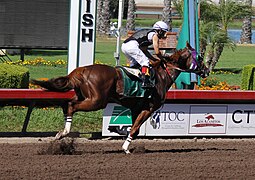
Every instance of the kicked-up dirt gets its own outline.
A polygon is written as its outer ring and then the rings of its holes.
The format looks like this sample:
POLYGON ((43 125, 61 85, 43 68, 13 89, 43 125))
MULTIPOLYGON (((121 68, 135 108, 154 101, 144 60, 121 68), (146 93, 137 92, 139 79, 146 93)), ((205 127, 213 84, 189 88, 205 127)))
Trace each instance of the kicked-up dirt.
POLYGON ((111 140, 107 139, 99 140, 90 140, 81 138, 73 139, 65 139, 61 141, 54 141, 50 138, 0 138, 0 179, 55 179, 130 179, 191 179, 255 179, 255 139, 251 138, 239 139, 222 139, 218 138, 212 139, 142 139, 134 140, 130 146, 132 154, 125 154, 121 148, 123 140, 111 140))

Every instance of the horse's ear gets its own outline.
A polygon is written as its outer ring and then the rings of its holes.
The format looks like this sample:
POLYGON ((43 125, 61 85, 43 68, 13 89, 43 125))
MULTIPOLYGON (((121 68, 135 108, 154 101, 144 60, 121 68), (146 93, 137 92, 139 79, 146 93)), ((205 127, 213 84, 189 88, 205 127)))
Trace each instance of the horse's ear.
POLYGON ((194 47, 193 49, 187 40, 186 43, 186 47, 190 50, 194 50, 194 47))
POLYGON ((189 50, 190 49, 192 48, 188 41, 186 41, 186 46, 189 50))

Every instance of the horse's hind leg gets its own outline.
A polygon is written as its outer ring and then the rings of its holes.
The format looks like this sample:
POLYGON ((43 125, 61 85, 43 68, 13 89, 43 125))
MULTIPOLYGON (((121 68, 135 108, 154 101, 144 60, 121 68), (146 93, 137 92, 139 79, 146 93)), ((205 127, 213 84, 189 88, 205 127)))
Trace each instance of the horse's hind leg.
POLYGON ((60 131, 56 134, 55 139, 60 139, 66 136, 70 133, 72 121, 73 113, 73 107, 72 109, 73 103, 78 101, 79 97, 77 95, 73 97, 71 102, 66 103, 63 105, 62 106, 64 117, 65 122, 65 126, 63 131, 60 131))
POLYGON ((65 136, 70 133, 72 121, 73 113, 74 113, 73 110, 73 104, 77 103, 79 101, 85 100, 84 99, 81 94, 80 90, 76 90, 75 93, 76 91, 76 96, 73 97, 72 101, 67 104, 66 104, 63 106, 62 107, 64 115, 65 125, 64 129, 63 131, 59 131, 55 137, 55 139, 60 139, 64 137, 65 136))
POLYGON ((64 137, 68 134, 69 134, 71 128, 72 120, 72 116, 68 115, 68 104, 70 103, 67 104, 63 106, 62 106, 64 117, 65 123, 65 127, 63 131, 60 131, 56 134, 55 139, 60 139, 64 137))
POLYGON ((55 139, 60 139, 64 137, 70 133, 72 121, 72 116, 69 116, 65 115, 65 126, 63 131, 60 131, 56 134, 55 139))
POLYGON ((106 104, 106 99, 104 99, 100 98, 100 102, 99 99, 94 97, 95 98, 88 98, 82 101, 76 101, 69 102, 68 108, 65 109, 63 108, 64 113, 65 117, 65 127, 63 131, 58 132, 56 136, 55 137, 56 139, 60 139, 66 136, 70 133, 72 121, 73 114, 78 111, 85 111, 85 112, 89 111, 93 111, 101 109, 105 107, 107 103, 106 104))

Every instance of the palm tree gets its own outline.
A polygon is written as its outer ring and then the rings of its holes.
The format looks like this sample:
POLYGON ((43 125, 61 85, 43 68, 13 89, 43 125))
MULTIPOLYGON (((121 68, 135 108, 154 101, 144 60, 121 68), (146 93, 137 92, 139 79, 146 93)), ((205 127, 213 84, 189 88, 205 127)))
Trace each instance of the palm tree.
MULTIPOLYGON (((201 14, 200 19, 201 20, 200 25, 200 46, 201 54, 207 52, 206 58, 206 63, 212 71, 217 64, 222 53, 225 45, 230 47, 234 50, 234 45, 228 36, 227 30, 230 22, 237 18, 244 17, 250 14, 250 10, 245 6, 233 0, 220 0, 218 5, 209 0, 200 0, 200 10, 201 14), (209 50, 207 51, 207 47, 209 50)), ((182 0, 173 0, 175 6, 180 14, 182 14, 181 8, 182 6, 182 0)))
POLYGON ((222 47, 222 45, 230 47, 233 51, 235 47, 235 46, 234 42, 231 40, 223 30, 219 29, 216 23, 217 22, 209 22, 207 23, 201 23, 200 26, 200 46, 201 54, 204 54, 206 50, 207 52, 205 60, 207 66, 210 70, 211 71, 213 70, 219 59, 219 55, 218 51, 220 51, 222 47))
POLYGON ((99 35, 105 35, 109 34, 110 26, 110 15, 109 10, 110 12, 110 0, 98 0, 98 10, 97 14, 98 12, 97 19, 97 30, 99 35))
POLYGON ((128 7, 127 22, 126 27, 127 31, 134 31, 135 29, 135 13, 136 9, 135 0, 129 0, 128 3, 128 7))
MULTIPOLYGON (((251 16, 246 16, 243 20, 242 31, 240 41, 241 44, 248 43, 246 44, 250 44, 252 43, 251 39, 252 41, 252 20, 251 16)), ((244 1, 244 2, 246 6, 247 4, 248 8, 249 6, 252 12, 252 0, 248 0, 244 1)))
MULTIPOLYGON (((243 5, 233 0, 219 0, 220 3, 218 7, 218 13, 220 16, 221 21, 220 23, 220 27, 224 34, 226 35, 222 37, 228 37, 228 33, 227 30, 230 22, 231 22, 236 18, 243 17, 249 14, 249 9, 247 9, 247 6, 243 6, 243 5)), ((212 66, 211 70, 212 69, 215 67, 223 51, 225 45, 227 41, 227 39, 225 39, 225 40, 218 43, 217 42, 217 46, 215 46, 215 54, 212 60, 211 66, 212 66)))
POLYGON ((249 12, 249 11, 246 6, 244 6, 241 4, 233 0, 220 0, 218 6, 214 3, 209 3, 205 0, 202 0, 204 1, 201 1, 201 20, 203 20, 205 26, 207 22, 214 21, 215 21, 215 28, 211 27, 211 28, 208 35, 206 31, 199 37, 204 41, 200 44, 204 46, 201 49, 205 52, 207 44, 209 44, 210 51, 208 51, 206 59, 206 62, 210 69, 211 70, 213 70, 216 65, 217 64, 222 53, 225 45, 227 45, 233 47, 233 42, 229 39, 227 30, 230 22, 234 20, 234 18, 238 18, 246 16, 249 12))
POLYGON ((227 32, 228 27, 229 23, 233 21, 236 18, 244 17, 251 14, 250 9, 246 6, 233 0, 220 0, 219 2, 218 11, 219 16, 220 14, 221 22, 221 26, 223 30, 223 31, 227 32))
POLYGON ((182 18, 183 14, 183 0, 172 0, 173 2, 173 4, 180 17, 182 18))
POLYGON ((102 21, 102 14, 103 4, 103 0, 98 0, 97 3, 97 20, 96 29, 99 34, 99 32, 101 27, 102 21))
POLYGON ((172 25, 171 10, 171 0, 164 0, 164 6, 162 16, 162 21, 164 21, 169 27, 169 31, 172 31, 172 25))
MULTIPOLYGON (((208 3, 208 1, 206 0, 202 0, 200 3, 200 15, 201 13, 200 20, 200 51, 203 57, 204 57, 205 54, 207 49, 207 45, 212 42, 210 41, 213 39, 212 36, 215 32, 216 31, 220 30, 219 29, 216 22, 218 22, 220 19, 218 15, 216 10, 217 8, 216 4, 212 3, 208 3)), ((213 56, 212 52, 209 52, 208 50, 207 57, 207 65, 209 66, 210 63, 213 56)))

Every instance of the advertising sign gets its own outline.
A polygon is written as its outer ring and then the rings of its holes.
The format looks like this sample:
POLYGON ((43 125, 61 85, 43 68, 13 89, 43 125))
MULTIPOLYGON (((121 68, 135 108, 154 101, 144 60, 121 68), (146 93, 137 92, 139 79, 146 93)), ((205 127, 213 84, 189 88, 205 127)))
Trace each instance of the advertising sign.
MULTIPOLYGON (((130 131, 132 124, 131 111, 128 109, 122 106, 118 105, 114 103, 109 103, 111 104, 108 104, 104 111, 103 116, 103 126, 102 135, 105 136, 119 136, 119 134, 118 133, 110 132, 110 130, 109 129, 118 131, 122 134, 124 135, 128 132, 130 131)), ((143 125, 140 130, 139 136, 140 135, 144 135, 144 132, 145 130, 143 125)))
POLYGON ((231 135, 254 135, 255 133, 255 106, 253 105, 241 105, 237 104, 239 105, 234 105, 227 107, 229 108, 228 119, 228 134, 231 135))
POLYGON ((191 107, 190 105, 190 109, 189 130, 188 134, 225 134, 226 132, 227 111, 227 105, 223 106, 219 105, 215 106, 206 105, 208 106, 200 105, 192 105, 191 107))
POLYGON ((153 114, 150 119, 146 121, 146 135, 155 136, 166 136, 171 135, 171 136, 187 134, 188 130, 189 116, 189 106, 187 105, 175 104, 177 105, 172 106, 169 104, 165 104, 164 106, 153 114))
MULTIPOLYGON (((164 106, 153 114, 141 127, 140 136, 222 136, 255 135, 255 106, 251 104, 180 104, 164 104, 164 106)), ((132 125, 131 114, 130 110, 113 103, 108 105, 104 111, 103 124, 103 136, 118 136, 118 133, 111 133, 108 129, 117 129, 124 134, 128 133, 132 125)))

